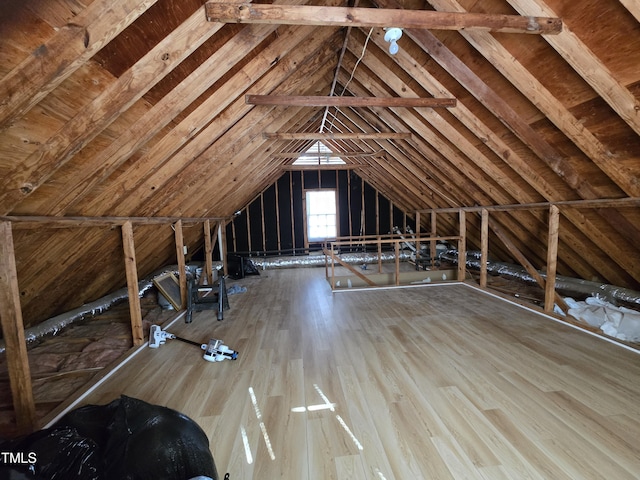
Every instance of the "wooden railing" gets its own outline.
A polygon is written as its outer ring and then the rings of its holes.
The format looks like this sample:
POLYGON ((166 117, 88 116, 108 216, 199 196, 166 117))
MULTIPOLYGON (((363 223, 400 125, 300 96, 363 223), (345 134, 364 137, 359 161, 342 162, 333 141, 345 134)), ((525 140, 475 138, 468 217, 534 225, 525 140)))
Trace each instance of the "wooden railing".
MULTIPOLYGON (((330 282, 332 289, 336 288, 336 278, 335 268, 336 262, 345 268, 351 273, 362 280, 368 285, 374 287, 378 285, 365 275, 340 258, 340 247, 352 246, 364 247, 372 245, 377 246, 378 266, 378 273, 382 273, 382 257, 383 245, 391 245, 394 252, 395 269, 394 280, 395 286, 400 285, 400 244, 416 242, 416 251, 419 252, 419 243, 424 242, 434 242, 434 246, 437 241, 457 241, 459 248, 464 244, 462 232, 460 236, 424 236, 420 234, 394 234, 351 237, 339 237, 334 240, 325 240, 322 248, 325 255, 325 271, 326 277, 330 282)), ((458 270, 458 280, 464 280, 465 272, 464 264, 458 270)), ((430 257, 435 258, 435 254, 430 257)))
MULTIPOLYGON (((416 228, 419 229, 421 224, 421 214, 430 214, 431 235, 435 236, 437 229, 437 215, 444 213, 458 213, 460 234, 464 240, 466 227, 466 213, 479 213, 481 217, 481 255, 480 286, 485 289, 487 285, 487 270, 489 239, 490 230, 497 236, 513 256, 537 282, 545 292, 544 310, 548 313, 552 312, 556 303, 566 314, 568 307, 560 295, 555 291, 558 247, 560 208, 573 209, 594 209, 633 207, 640 207, 640 198, 631 198, 610 199, 576 200, 522 204, 485 206, 461 207, 430 209, 416 211, 416 228), (546 271, 546 280, 517 247, 503 227, 497 221, 492 221, 489 217, 490 212, 516 211, 517 210, 549 210, 548 225, 546 271)), ((463 244, 463 251, 459 247, 458 260, 458 268, 465 266, 466 250, 463 244)), ((435 243, 431 243, 432 255, 435 254, 435 243)))

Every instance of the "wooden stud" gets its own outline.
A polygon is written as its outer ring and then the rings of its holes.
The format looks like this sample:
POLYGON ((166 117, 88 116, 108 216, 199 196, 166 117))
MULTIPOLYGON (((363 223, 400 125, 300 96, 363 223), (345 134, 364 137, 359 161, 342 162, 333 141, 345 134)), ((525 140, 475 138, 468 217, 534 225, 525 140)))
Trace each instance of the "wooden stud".
POLYGON ((178 267, 181 299, 181 307, 185 309, 187 298, 187 286, 186 269, 184 249, 184 240, 182 228, 182 221, 178 220, 174 225, 174 231, 177 263, 178 267))
MULTIPOLYGON (((291 226, 292 242, 292 247, 295 255, 296 247, 295 226, 295 222, 294 209, 293 200, 290 203, 291 226)), ((289 190, 292 199, 293 197, 293 174, 289 171, 289 190)), ((301 174, 302 176, 302 171, 301 174)))
MULTIPOLYGON (((430 220, 431 236, 434 237, 437 235, 437 215, 435 211, 431 211, 430 220)), ((437 252, 436 244, 436 240, 430 240, 430 252, 431 262, 432 266, 435 266, 435 260, 437 252)))
POLYGON ((2 327, 2 331, 6 346, 6 357, 11 391, 18 430, 23 434, 32 432, 36 426, 35 408, 22 314, 11 223, 4 221, 0 223, 0 319, 2 327))
POLYGON ((213 277, 212 254, 213 247, 212 245, 211 230, 210 221, 206 220, 203 226, 203 230, 205 250, 205 274, 207 281, 208 286, 213 284, 213 277))
POLYGON ((416 240, 415 244, 416 252, 416 263, 417 261, 416 267, 420 266, 419 265, 419 261, 421 246, 421 244, 419 240, 421 229, 421 219, 420 212, 416 212, 415 216, 416 224, 416 232, 415 230, 416 240))
POLYGON ((307 212, 306 196, 305 177, 305 173, 301 171, 301 181, 302 203, 302 213, 303 235, 303 244, 305 249, 309 249, 308 233, 307 212))
POLYGON ((262 191, 260 194, 261 216, 262 238, 262 250, 265 251, 267 250, 266 245, 266 239, 265 218, 264 193, 262 191))
POLYGON ((227 276, 229 274, 228 270, 227 253, 226 226, 225 228, 224 222, 219 222, 218 226, 217 237, 218 235, 219 253, 221 258, 223 269, 223 276, 227 276))
POLYGON ((489 214, 488 210, 484 209, 481 212, 481 252, 480 275, 480 285, 483 289, 487 287, 487 275, 488 255, 488 251, 489 221, 489 214))
POLYGON ((139 294, 137 268, 134 241, 133 227, 131 222, 127 222, 121 226, 122 231, 123 247, 129 301, 130 317, 131 324, 133 345, 138 347, 144 343, 144 335, 142 325, 142 317, 139 294))
POLYGON ((365 201, 365 185, 364 178, 361 177, 361 220, 360 235, 362 236, 366 235, 366 213, 365 208, 366 210, 365 201))
POLYGON ((466 216, 464 210, 459 210, 459 235, 460 237, 458 241, 458 281, 464 281, 466 272, 466 216))
POLYGON ((544 310, 547 312, 553 312, 555 301, 555 292, 557 261, 558 245, 559 227, 559 207, 552 205, 549 211, 549 224, 547 256, 547 266, 545 292, 545 297, 544 310))
POLYGON ((353 233, 352 213, 351 206, 351 177, 350 173, 347 173, 347 193, 348 215, 348 224, 349 231, 348 233, 350 237, 353 233))
POLYGON ((375 189, 375 233, 378 235, 380 232, 379 226, 380 221, 379 208, 379 193, 377 189, 375 189))
POLYGON ((279 196, 279 184, 277 180, 275 183, 275 208, 277 236, 277 248, 279 252, 282 250, 281 244, 281 230, 280 219, 279 196))
POLYGON ((251 234, 250 214, 249 207, 248 205, 245 210, 246 210, 246 222, 247 232, 248 246, 248 250, 250 253, 253 249, 251 234))
POLYGON ((394 244, 395 264, 395 284, 396 286, 400 285, 400 258, 399 260, 400 255, 399 242, 395 242, 394 244))
POLYGON ((233 250, 236 251, 238 250, 237 246, 237 242, 235 224, 235 217, 231 224, 232 230, 232 236, 233 246, 233 250))

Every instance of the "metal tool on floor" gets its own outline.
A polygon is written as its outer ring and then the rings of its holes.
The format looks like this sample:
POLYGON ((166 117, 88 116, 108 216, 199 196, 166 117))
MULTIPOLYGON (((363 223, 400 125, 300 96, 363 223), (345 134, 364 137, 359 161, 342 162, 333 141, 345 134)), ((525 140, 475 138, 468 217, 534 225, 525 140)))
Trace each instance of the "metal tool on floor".
POLYGON ((231 349, 222 343, 222 340, 215 339, 211 339, 208 344, 201 344, 194 341, 179 337, 169 332, 165 331, 158 325, 152 325, 150 329, 149 340, 149 348, 157 348, 166 343, 166 339, 174 339, 200 347, 204 352, 203 358, 207 361, 212 362, 217 362, 225 360, 236 360, 238 355, 237 351, 231 349))

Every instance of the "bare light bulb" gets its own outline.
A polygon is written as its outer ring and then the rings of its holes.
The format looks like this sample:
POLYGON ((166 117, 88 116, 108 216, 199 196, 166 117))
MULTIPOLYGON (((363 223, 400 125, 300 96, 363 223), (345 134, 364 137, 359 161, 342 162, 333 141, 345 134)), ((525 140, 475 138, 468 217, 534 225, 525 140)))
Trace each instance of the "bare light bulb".
POLYGON ((389 50, 390 54, 394 55, 398 52, 399 48, 397 42, 402 36, 402 29, 395 27, 385 28, 386 34, 385 32, 384 40, 390 43, 389 50))

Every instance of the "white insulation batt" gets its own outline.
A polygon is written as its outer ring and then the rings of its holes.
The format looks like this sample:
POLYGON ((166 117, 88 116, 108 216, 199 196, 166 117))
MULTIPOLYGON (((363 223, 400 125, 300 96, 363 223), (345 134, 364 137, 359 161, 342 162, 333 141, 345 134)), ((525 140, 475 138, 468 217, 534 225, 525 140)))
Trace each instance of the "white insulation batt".
POLYGON ((569 297, 564 299, 570 308, 567 313, 577 319, 592 326, 600 329, 605 334, 623 341, 634 342, 640 342, 640 312, 635 310, 616 306, 597 297, 589 297, 584 301, 576 301, 569 297))

